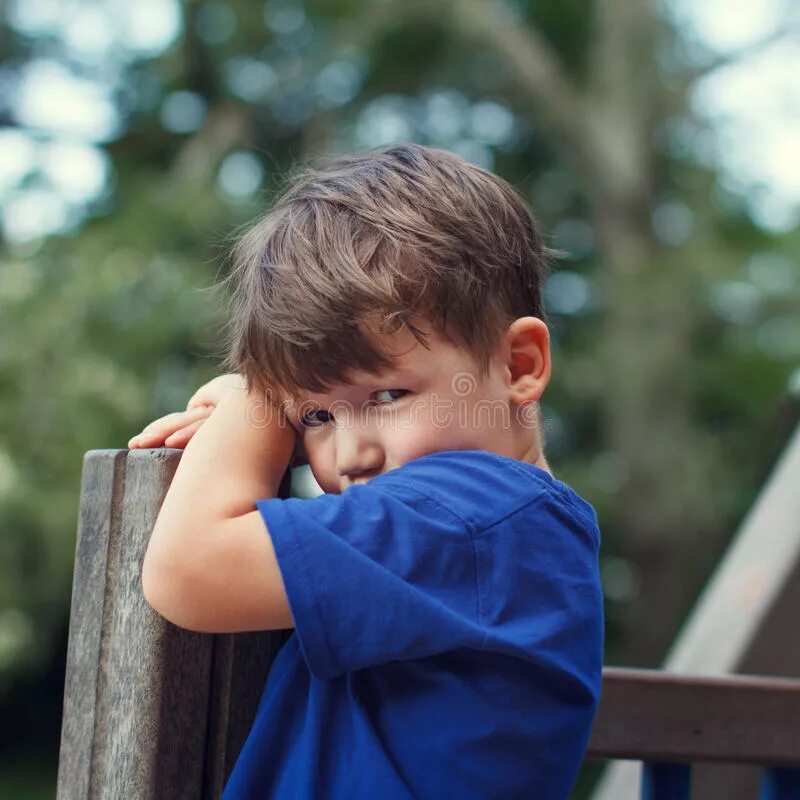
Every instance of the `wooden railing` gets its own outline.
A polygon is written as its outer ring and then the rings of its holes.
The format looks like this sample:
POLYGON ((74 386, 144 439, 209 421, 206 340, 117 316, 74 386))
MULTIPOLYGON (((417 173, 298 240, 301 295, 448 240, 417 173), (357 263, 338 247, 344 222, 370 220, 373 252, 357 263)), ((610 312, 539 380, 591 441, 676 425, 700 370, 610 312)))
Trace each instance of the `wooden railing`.
POLYGON ((650 800, 682 800, 690 797, 691 765, 702 761, 759 765, 765 768, 760 790, 762 800, 800 800, 800 680, 746 676, 715 677, 671 674, 660 670, 604 668, 602 697, 587 753, 588 758, 644 761, 641 796, 650 800))
MULTIPOLYGON (((179 450, 92 451, 85 457, 76 550, 57 800, 211 800, 219 797, 251 724, 271 662, 287 636, 286 632, 208 636, 181 630, 165 622, 146 605, 140 589, 140 570, 147 539, 181 455, 179 450)), ((677 800, 689 796, 690 763, 702 761, 743 762, 765 766, 762 800, 800 800, 800 681, 746 677, 711 678, 651 671, 606 668, 601 703, 588 752, 588 758, 645 760, 642 796, 654 800, 677 800)))
MULTIPOLYGON (((800 677, 800 639, 795 635, 800 604, 800 425, 790 436, 753 505, 741 523, 674 642, 662 667, 666 672, 697 676, 740 675, 754 674, 791 678, 800 677)), ((731 767, 718 762, 701 762, 692 773, 694 797, 710 800, 751 800, 759 795, 760 771, 747 766, 731 767)), ((618 760, 610 765, 593 791, 590 800, 632 800, 638 796, 642 778, 640 764, 618 760)))

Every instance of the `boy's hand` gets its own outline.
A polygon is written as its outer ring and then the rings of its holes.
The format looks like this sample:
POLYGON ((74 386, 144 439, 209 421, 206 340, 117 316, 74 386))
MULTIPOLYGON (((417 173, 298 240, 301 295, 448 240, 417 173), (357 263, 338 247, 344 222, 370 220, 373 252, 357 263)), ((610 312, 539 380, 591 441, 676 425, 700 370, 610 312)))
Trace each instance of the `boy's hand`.
POLYGON ((246 383, 243 377, 235 373, 218 376, 200 387, 190 399, 186 411, 171 413, 148 424, 141 433, 130 440, 128 444, 129 449, 142 448, 153 448, 163 446, 178 448, 185 448, 188 442, 215 409, 221 399, 226 393, 237 389, 246 390, 246 383))

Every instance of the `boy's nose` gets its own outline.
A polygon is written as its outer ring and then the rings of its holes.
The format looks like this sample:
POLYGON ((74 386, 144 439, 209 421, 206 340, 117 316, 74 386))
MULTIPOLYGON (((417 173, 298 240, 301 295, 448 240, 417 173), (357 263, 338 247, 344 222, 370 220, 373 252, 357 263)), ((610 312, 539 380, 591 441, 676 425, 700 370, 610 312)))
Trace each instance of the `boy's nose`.
POLYGON ((380 470, 384 462, 384 452, 378 442, 352 431, 344 431, 337 436, 336 447, 336 468, 339 476, 354 479, 363 474, 369 474, 380 470))

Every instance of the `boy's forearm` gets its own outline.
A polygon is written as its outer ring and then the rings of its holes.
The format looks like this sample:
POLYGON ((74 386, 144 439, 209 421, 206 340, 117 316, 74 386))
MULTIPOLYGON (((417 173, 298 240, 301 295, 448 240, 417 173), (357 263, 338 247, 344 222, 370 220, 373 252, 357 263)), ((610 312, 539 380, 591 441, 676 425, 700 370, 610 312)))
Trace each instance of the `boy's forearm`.
POLYGON ((256 499, 275 496, 281 479, 287 469, 294 445, 295 432, 278 410, 261 396, 239 389, 233 389, 222 398, 214 411, 187 445, 158 517, 148 550, 189 544, 191 537, 215 524, 254 511, 256 499))

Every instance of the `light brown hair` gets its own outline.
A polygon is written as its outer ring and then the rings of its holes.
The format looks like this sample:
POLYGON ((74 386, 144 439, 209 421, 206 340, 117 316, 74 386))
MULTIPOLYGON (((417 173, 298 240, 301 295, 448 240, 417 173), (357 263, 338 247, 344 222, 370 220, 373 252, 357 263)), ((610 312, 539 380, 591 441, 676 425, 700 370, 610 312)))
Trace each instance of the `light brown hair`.
POLYGON ((244 375, 250 387, 321 392, 346 381, 350 369, 374 373, 391 366, 390 360, 369 342, 361 322, 377 312, 386 331, 404 325, 425 346, 425 335, 412 321, 421 318, 472 354, 484 376, 499 336, 515 318, 531 315, 546 321, 541 295, 550 252, 543 244, 532 214, 517 192, 505 181, 447 151, 411 144, 400 144, 333 158, 296 169, 274 207, 239 240, 229 280, 232 285, 225 367, 244 375))

